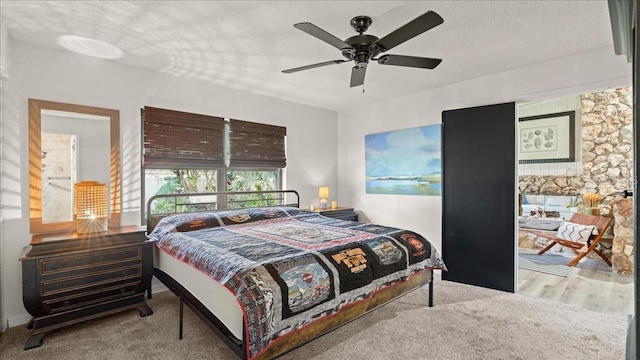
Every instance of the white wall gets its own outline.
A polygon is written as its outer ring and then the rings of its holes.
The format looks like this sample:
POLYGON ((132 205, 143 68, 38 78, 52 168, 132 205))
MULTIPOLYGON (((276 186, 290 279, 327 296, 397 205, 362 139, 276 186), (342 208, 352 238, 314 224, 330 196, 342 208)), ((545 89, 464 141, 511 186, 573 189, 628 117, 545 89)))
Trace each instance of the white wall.
MULTIPOLYGON (((450 85, 436 89, 342 111, 338 114, 338 146, 339 204, 353 206, 360 214, 362 220, 392 226, 411 229, 425 236, 441 251, 442 235, 441 229, 442 215, 441 197, 425 196, 365 194, 364 136, 368 134, 440 123, 442 111, 461 108, 514 101, 518 102, 574 95, 584 92, 631 85, 631 68, 624 57, 615 56, 612 47, 574 56, 450 85)), ((490 221, 491 214, 478 214, 490 221)), ((401 71, 418 71, 410 68, 401 71)))
MULTIPOLYGON (((4 186, 3 182, 4 178, 4 163, 0 161, 0 189, 3 189, 0 192, 0 332, 4 330, 6 326, 4 304, 2 300, 4 295, 4 285, 1 274, 5 273, 4 266, 3 256, 4 250, 3 242, 4 236, 3 226, 4 224, 4 218, 1 207, 4 202, 4 186)), ((9 40, 8 32, 5 25, 4 19, 0 16, 1 25, 0 26, 0 109, 4 109, 5 87, 5 78, 7 74, 8 64, 8 38, 9 40)), ((3 138, 4 120, 4 112, 0 110, 0 138, 3 138)), ((0 158, 3 158, 4 146, 0 146, 0 158)))
POLYGON ((9 49, 9 35, 5 25, 5 21, 0 16, 1 21, 0 28, 0 76, 5 76, 8 72, 9 63, 8 59, 9 49))
POLYGON ((194 80, 187 80, 143 70, 109 61, 73 54, 63 50, 47 48, 12 40, 11 45, 9 81, 5 82, 3 92, 6 96, 2 110, 4 116, 2 144, 4 169, 2 183, 2 233, 4 240, 2 258, 2 279, 3 289, 1 301, 10 326, 26 323, 30 318, 22 304, 21 265, 18 260, 24 247, 29 245, 31 235, 29 231, 28 156, 28 98, 32 98, 116 109, 120 111, 120 134, 122 169, 123 224, 140 224, 140 107, 146 105, 184 111, 239 119, 287 127, 287 147, 286 188, 299 190, 303 206, 318 200, 317 187, 325 184, 332 189, 332 197, 337 195, 337 113, 331 111, 215 86, 194 80), (323 146, 311 146, 322 138, 323 146))

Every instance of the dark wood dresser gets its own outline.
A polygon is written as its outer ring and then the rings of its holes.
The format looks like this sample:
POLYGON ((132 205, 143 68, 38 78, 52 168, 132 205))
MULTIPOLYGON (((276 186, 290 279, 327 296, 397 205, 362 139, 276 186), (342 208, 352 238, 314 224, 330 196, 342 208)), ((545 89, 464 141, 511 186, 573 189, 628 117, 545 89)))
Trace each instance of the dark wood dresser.
POLYGON ((25 350, 41 346, 45 335, 50 331, 125 310, 138 309, 140 316, 146 316, 154 313, 145 301, 145 291, 151 296, 150 288, 153 268, 152 242, 147 239, 143 229, 136 226, 126 226, 118 228, 110 228, 107 232, 85 234, 69 233, 57 233, 34 235, 30 246, 26 247, 20 259, 22 264, 23 300, 25 308, 33 317, 28 326, 32 330, 32 334, 25 344, 25 350))

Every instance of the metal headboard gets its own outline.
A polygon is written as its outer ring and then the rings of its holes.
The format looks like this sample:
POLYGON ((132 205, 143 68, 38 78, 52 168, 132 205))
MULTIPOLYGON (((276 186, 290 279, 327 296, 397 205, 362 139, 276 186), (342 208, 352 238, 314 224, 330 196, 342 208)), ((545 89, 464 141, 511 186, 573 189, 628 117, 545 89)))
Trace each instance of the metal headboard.
POLYGON ((147 233, 150 233, 158 222, 165 216, 182 213, 189 213, 205 211, 213 211, 227 209, 286 206, 291 207, 299 207, 300 203, 298 191, 293 190, 274 190, 270 191, 221 192, 205 193, 186 193, 164 194, 154 195, 148 200, 146 208, 147 224, 147 233))

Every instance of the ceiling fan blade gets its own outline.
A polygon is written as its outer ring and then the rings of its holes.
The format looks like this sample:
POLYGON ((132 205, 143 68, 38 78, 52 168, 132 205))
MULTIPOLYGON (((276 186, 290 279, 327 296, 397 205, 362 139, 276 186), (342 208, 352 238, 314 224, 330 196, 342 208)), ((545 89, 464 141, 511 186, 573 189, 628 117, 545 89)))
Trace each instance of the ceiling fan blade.
POLYGON ((387 51, 400 44, 430 29, 443 23, 443 18, 433 11, 429 11, 378 40, 375 44, 380 47, 385 51, 387 51))
POLYGON ((358 86, 363 85, 365 77, 367 66, 365 63, 363 66, 354 66, 352 69, 351 76, 350 87, 354 87, 358 86))
POLYGON ((436 67, 441 63, 442 59, 419 57, 399 55, 384 55, 377 60, 379 64, 384 65, 390 65, 410 67, 432 69, 436 67))
POLYGON ((311 69, 328 65, 334 64, 338 64, 349 61, 347 60, 331 60, 333 61, 329 61, 313 64, 300 67, 284 70, 281 72, 286 73, 291 73, 304 70, 311 69))
POLYGON ((320 28, 313 24, 308 22, 305 22, 294 24, 294 27, 307 33, 341 50, 347 48, 352 48, 352 47, 333 35, 320 28))

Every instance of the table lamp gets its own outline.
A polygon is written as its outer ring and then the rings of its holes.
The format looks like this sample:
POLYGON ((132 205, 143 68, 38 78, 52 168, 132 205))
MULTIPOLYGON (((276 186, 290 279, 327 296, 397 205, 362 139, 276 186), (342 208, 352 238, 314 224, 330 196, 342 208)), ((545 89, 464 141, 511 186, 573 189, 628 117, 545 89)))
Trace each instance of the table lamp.
POLYGON ((107 185, 96 181, 85 181, 74 184, 74 215, 77 229, 76 233, 91 233, 107 231, 108 221, 108 204, 107 185))
POLYGON ((320 208, 322 209, 326 209, 327 207, 327 199, 329 196, 329 188, 327 187, 320 187, 319 190, 320 204, 320 208))

